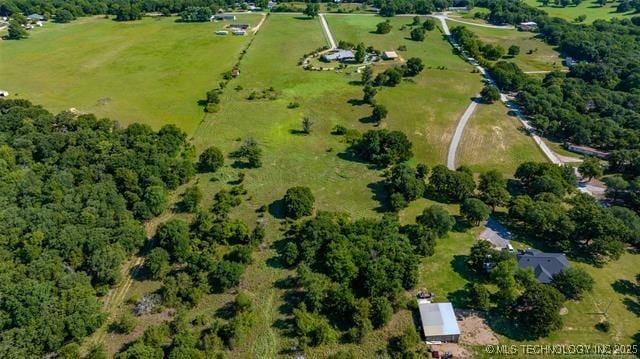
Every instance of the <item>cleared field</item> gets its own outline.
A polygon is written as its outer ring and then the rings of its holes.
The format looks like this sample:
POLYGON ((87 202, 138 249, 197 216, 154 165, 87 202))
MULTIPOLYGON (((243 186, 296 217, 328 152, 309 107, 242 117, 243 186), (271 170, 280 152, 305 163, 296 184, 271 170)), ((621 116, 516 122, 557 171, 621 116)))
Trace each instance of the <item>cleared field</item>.
POLYGON ((462 138, 458 152, 457 164, 470 166, 474 172, 482 172, 492 169, 496 169, 511 177, 520 163, 527 161, 545 162, 546 159, 533 140, 526 134, 517 118, 508 115, 507 109, 500 103, 495 103, 490 105, 484 104, 479 105, 476 111, 469 121, 462 138))
MULTIPOLYGON (((140 21, 124 23, 96 17, 81 19, 68 24, 47 23, 44 28, 32 31, 29 40, 0 42, 0 62, 2 70, 0 86, 14 95, 31 100, 54 111, 62 111, 73 107, 80 111, 94 113, 123 123, 142 122, 157 128, 167 123, 175 123, 191 134, 204 115, 197 103, 207 90, 217 86, 223 72, 229 71, 251 36, 215 36, 214 31, 223 27, 225 23, 175 23, 176 18, 145 18, 140 21), (25 64, 29 65, 29 71, 25 71, 25 64)), ((257 24, 260 15, 241 15, 237 21, 257 24)))
POLYGON ((615 17, 620 18, 632 16, 634 13, 633 11, 625 13, 617 13, 616 8, 619 3, 618 1, 608 2, 605 6, 601 6, 595 1, 584 1, 576 6, 572 5, 565 7, 555 6, 552 1, 549 6, 545 6, 538 0, 524 0, 527 4, 545 11, 551 16, 563 18, 572 22, 577 17, 581 15, 586 15, 585 23, 590 23, 598 19, 603 19, 607 20, 615 17))
POLYGON ((389 109, 389 116, 381 126, 394 130, 400 130, 407 134, 413 142, 416 161, 424 162, 431 165, 444 163, 448 146, 454 131, 458 119, 464 111, 470 100, 482 87, 481 76, 471 73, 472 67, 453 54, 451 47, 439 31, 435 30, 428 33, 424 42, 417 42, 409 39, 411 18, 403 17, 390 18, 393 29, 389 34, 381 35, 375 33, 376 24, 386 20, 379 17, 365 16, 326 16, 336 41, 342 40, 354 43, 362 42, 367 46, 371 45, 380 50, 395 50, 401 45, 406 46, 406 51, 398 51, 399 55, 405 59, 412 57, 420 57, 427 68, 419 75, 395 88, 383 88, 375 99, 389 109))
POLYGON ((475 33, 479 39, 486 43, 501 45, 506 51, 511 45, 516 45, 520 47, 520 54, 512 58, 508 56, 502 59, 506 61, 514 62, 524 71, 547 71, 563 68, 562 60, 559 56, 559 53, 553 49, 553 47, 536 38, 534 33, 505 29, 499 29, 468 25, 452 21, 448 21, 449 28, 453 28, 457 26, 462 26, 466 27, 475 33))

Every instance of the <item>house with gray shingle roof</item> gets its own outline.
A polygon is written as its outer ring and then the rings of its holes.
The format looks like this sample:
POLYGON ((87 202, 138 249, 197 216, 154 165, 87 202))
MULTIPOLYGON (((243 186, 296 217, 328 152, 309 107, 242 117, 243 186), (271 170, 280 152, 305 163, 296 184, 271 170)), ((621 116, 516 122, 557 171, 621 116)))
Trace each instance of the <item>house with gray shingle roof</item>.
POLYGON ((547 253, 530 249, 529 250, 519 251, 517 257, 519 268, 532 268, 536 279, 541 283, 550 283, 555 275, 569 267, 569 263, 564 253, 547 253))

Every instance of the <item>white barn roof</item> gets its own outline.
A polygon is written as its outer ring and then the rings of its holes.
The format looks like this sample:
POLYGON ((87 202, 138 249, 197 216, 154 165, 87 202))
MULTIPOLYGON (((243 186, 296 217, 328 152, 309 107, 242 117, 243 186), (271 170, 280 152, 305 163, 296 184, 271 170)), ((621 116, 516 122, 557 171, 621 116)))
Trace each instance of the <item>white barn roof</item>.
POLYGON ((424 335, 427 340, 431 337, 449 335, 459 335, 460 331, 454 311, 451 303, 430 303, 428 300, 420 299, 418 301, 420 316, 423 328, 424 335))

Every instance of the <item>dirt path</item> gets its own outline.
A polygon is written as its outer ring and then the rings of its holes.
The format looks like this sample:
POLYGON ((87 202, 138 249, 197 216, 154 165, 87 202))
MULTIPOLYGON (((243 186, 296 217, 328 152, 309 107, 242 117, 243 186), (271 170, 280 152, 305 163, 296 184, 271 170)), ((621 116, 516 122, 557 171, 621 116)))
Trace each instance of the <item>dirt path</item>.
POLYGON ((261 20, 259 22, 256 26, 252 28, 252 32, 255 34, 257 33, 265 21, 267 17, 263 12, 261 20))
POLYGON ((330 49, 336 49, 337 47, 336 43, 325 18, 324 14, 319 14, 320 21, 324 31, 325 35, 326 36, 329 43, 330 49))

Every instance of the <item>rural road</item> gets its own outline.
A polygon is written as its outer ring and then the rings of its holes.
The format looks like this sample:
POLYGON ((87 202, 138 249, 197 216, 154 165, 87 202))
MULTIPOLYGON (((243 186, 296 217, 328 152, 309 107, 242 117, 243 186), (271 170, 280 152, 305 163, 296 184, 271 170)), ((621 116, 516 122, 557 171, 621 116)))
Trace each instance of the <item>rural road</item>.
POLYGON ((324 14, 319 14, 320 21, 328 41, 331 49, 335 49, 338 47, 337 46, 334 39, 327 22, 325 18, 324 14))
POLYGON ((500 25, 482 24, 465 21, 450 17, 449 17, 445 15, 446 19, 456 22, 469 25, 482 27, 495 29, 514 30, 515 28, 514 26, 506 25, 500 25))
MULTIPOLYGON (((522 114, 520 109, 512 100, 508 98, 506 94, 501 93, 501 102, 516 115, 534 141, 550 162, 559 165, 565 164, 556 154, 536 133, 535 129, 527 121, 522 114)), ((456 167, 455 161, 457 153, 457 149, 466 125, 469 119, 477 107, 477 103, 474 99, 459 120, 449 147, 447 158, 447 167, 454 170, 456 167)), ((484 68, 478 64, 476 60, 469 56, 463 55, 463 57, 470 63, 476 67, 485 78, 487 83, 495 86, 495 83, 484 68)), ((449 19, 446 15, 431 15, 440 21, 444 33, 448 36, 451 43, 456 49, 460 46, 450 37, 451 33, 445 20, 449 19)))

